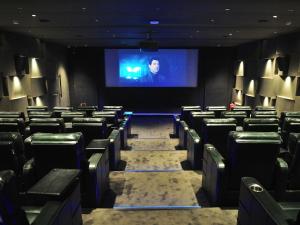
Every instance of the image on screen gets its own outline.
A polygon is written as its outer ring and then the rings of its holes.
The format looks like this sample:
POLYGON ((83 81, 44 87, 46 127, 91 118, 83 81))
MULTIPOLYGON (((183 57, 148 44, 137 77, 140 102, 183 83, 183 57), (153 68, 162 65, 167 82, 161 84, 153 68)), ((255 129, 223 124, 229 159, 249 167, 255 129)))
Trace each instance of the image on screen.
POLYGON ((105 49, 105 70, 106 86, 109 87, 197 87, 198 65, 198 50, 192 49, 161 49, 155 52, 141 52, 140 49, 105 49))

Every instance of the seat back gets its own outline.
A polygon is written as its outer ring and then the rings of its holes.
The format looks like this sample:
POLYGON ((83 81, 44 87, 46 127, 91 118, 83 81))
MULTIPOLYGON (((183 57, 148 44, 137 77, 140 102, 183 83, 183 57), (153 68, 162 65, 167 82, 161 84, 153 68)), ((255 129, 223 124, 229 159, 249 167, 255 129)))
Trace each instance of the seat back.
POLYGON ((23 119, 21 118, 0 118, 0 132, 18 132, 23 135, 24 135, 25 131, 25 124, 23 119))
POLYGON ((221 113, 221 117, 224 118, 235 118, 237 122, 238 127, 243 125, 243 123, 244 118, 247 118, 247 113, 244 111, 224 111, 222 112, 221 113))
POLYGON ((229 189, 238 190, 240 186, 241 178, 245 176, 250 176, 256 178, 260 182, 269 190, 274 184, 275 172, 275 168, 277 157, 279 153, 281 142, 281 138, 279 134, 275 132, 230 132, 228 139, 227 151, 226 166, 226 172, 228 175, 228 185, 229 189))
POLYGON ((230 131, 235 131, 236 129, 236 120, 233 118, 226 118, 222 119, 204 119, 203 122, 203 126, 202 135, 199 135, 202 137, 203 143, 203 144, 207 144, 209 143, 215 146, 223 157, 225 157, 226 151, 226 147, 228 135, 230 131))
POLYGON ((106 120, 103 118, 74 118, 72 121, 72 128, 74 132, 81 132, 83 135, 85 140, 85 144, 88 145, 92 139, 102 139, 106 138, 107 132, 106 120))
POLYGON ((85 112, 86 116, 88 117, 92 117, 92 112, 99 110, 98 109, 98 107, 96 106, 79 106, 78 108, 77 106, 77 111, 85 112))
POLYGON ((64 122, 72 122, 73 118, 82 118, 86 116, 86 113, 84 112, 78 112, 74 111, 70 112, 69 111, 65 111, 61 113, 61 118, 65 119, 64 120, 64 122))
POLYGON ((118 122, 118 115, 116 111, 95 111, 92 113, 92 117, 95 118, 104 118, 106 119, 106 123, 108 124, 112 124, 116 126, 117 126, 118 122))
POLYGON ((16 182, 16 178, 14 172, 11 170, 3 170, 5 171, 0 171, 0 214, 1 220, 2 218, 1 224, 8 225, 12 224, 21 225, 29 225, 25 212, 22 210, 18 203, 18 197, 17 199, 18 194, 16 182))
POLYGON ((51 113, 53 112, 43 111, 30 111, 28 114, 29 119, 36 118, 51 118, 53 114, 51 113))
POLYGON ((22 118, 25 122, 25 117, 24 112, 13 112, 4 111, 0 112, 0 118, 22 118))
POLYGON ((64 132, 64 128, 65 128, 64 124, 64 120, 61 118, 32 118, 34 119, 30 119, 30 121, 29 125, 31 134, 39 132, 50 133, 60 133, 64 132))
POLYGON ((234 111, 245 111, 247 113, 247 117, 250 117, 252 109, 250 106, 236 106, 231 110, 234 111))
POLYGON ((190 120, 189 122, 190 117, 189 119, 190 112, 200 112, 201 110, 201 106, 182 106, 181 109, 181 114, 180 119, 185 121, 189 126, 190 124, 190 120))
POLYGON ((27 106, 27 114, 29 114, 29 113, 34 111, 43 112, 48 111, 48 106, 27 106))
POLYGON ((24 148, 22 136, 21 137, 20 133, 14 132, 0 132, 0 170, 13 170, 17 175, 21 175, 23 166, 25 162, 24 152, 24 148))
POLYGON ((289 181, 288 188, 290 189, 299 190, 300 192, 300 133, 291 133, 289 134, 288 145, 288 149, 291 155, 291 161, 289 164, 289 181))
POLYGON ((203 119, 208 118, 215 118, 215 113, 212 111, 203 111, 199 112, 190 112, 190 127, 196 131, 199 135, 202 133, 203 121, 203 119))
POLYGON ((283 140, 283 145, 286 147, 288 143, 289 134, 292 133, 300 133, 300 118, 296 118, 288 117, 289 118, 285 118, 285 120, 283 122, 281 133, 283 140))
POLYGON ((103 107, 103 111, 115 111, 117 113, 118 117, 119 118, 123 118, 124 111, 123 106, 112 106, 106 105, 104 106, 103 107))
POLYGON ((276 111, 253 111, 252 113, 252 117, 255 118, 277 118, 277 114, 276 111))
POLYGON ((213 111, 215 112, 215 116, 216 118, 220 118, 221 114, 222 111, 226 111, 227 110, 226 106, 206 106, 206 111, 213 111))
POLYGON ((273 106, 256 106, 255 109, 255 111, 276 111, 275 107, 273 106))
POLYGON ((59 118, 61 117, 61 113, 64 112, 68 112, 73 111, 73 107, 68 107, 57 106, 53 107, 53 115, 55 118, 59 118))
POLYGON ((59 134, 47 133, 35 133, 25 141, 29 142, 32 150, 38 178, 40 178, 46 174, 52 169, 56 168, 83 169, 86 159, 84 151, 84 144, 83 135, 80 133, 63 133, 59 134))
POLYGON ((278 132, 279 122, 277 118, 245 118, 244 121, 243 126, 243 130, 246 131, 253 131, 270 132, 278 132))

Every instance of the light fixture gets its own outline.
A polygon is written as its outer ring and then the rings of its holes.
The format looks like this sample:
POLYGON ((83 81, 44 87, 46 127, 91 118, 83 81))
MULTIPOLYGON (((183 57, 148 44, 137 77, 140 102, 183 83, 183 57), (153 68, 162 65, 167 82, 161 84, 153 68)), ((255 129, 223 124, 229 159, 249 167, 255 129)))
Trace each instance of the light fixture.
POLYGON ((275 31, 272 33, 276 34, 279 32, 275 31))
POLYGON ((86 9, 86 7, 82 7, 82 10, 85 11, 86 9))
POLYGON ((97 24, 99 21, 99 19, 96 18, 95 21, 97 24))
POLYGON ((152 25, 158 25, 160 22, 157 20, 151 20, 148 22, 152 25))
POLYGON ((295 9, 288 9, 288 12, 293 13, 295 12, 295 9))
POLYGON ((32 14, 32 17, 36 17, 37 15, 36 14, 32 14))
POLYGON ((225 8, 225 11, 230 11, 232 9, 228 8, 225 8))
POLYGON ((212 23, 216 21, 214 19, 210 19, 211 24, 212 23))
POLYGON ((230 33, 227 35, 231 36, 234 34, 230 33))
POLYGON ((276 19, 279 17, 277 15, 273 15, 273 18, 276 19))
POLYGON ((287 21, 285 24, 287 26, 289 26, 293 23, 291 21, 287 21))
POLYGON ((199 33, 201 31, 197 30, 196 29, 196 33, 199 33))
POLYGON ((12 21, 14 25, 19 25, 19 21, 15 20, 12 21))

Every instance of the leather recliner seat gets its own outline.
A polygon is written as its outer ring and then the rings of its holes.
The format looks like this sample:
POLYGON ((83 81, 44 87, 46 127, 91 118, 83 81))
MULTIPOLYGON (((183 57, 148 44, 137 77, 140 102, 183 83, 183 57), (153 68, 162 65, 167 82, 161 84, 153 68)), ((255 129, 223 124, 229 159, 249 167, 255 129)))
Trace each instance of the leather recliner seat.
POLYGON ((87 158, 85 154, 84 139, 82 133, 63 133, 59 134, 45 133, 36 133, 25 140, 27 146, 30 147, 33 154, 33 159, 27 162, 24 167, 24 173, 33 175, 36 181, 37 180, 44 176, 51 170, 55 168, 78 169, 82 172, 81 181, 81 190, 82 204, 86 207, 96 207, 100 206, 103 195, 106 190, 102 189, 102 182, 108 182, 108 176, 102 172, 105 161, 104 156, 100 153, 93 153, 90 158, 87 158))
POLYGON ((113 106, 105 105, 102 110, 105 111, 115 111, 117 114, 119 119, 122 119, 123 118, 124 110, 123 106, 113 106))
POLYGON ((224 146, 226 146, 227 142, 228 135, 230 131, 235 131, 236 129, 236 119, 232 118, 223 118, 219 119, 215 118, 217 119, 204 119, 203 122, 203 127, 202 134, 199 136, 202 138, 203 144, 211 144, 215 146, 224 158, 226 151, 224 151, 224 146))
POLYGON ((223 111, 221 114, 221 118, 232 118, 236 119, 237 123, 237 126, 241 126, 243 125, 243 121, 246 117, 247 119, 247 113, 244 111, 223 111))
POLYGON ((0 118, 22 118, 25 122, 25 117, 24 112, 13 112, 4 111, 0 112, 0 118))
POLYGON ((84 135, 85 144, 88 145, 92 139, 103 139, 107 138, 108 134, 108 131, 105 118, 74 118, 72 121, 72 130, 75 132, 80 132, 84 135))
POLYGON ((32 111, 28 113, 28 115, 29 119, 36 118, 50 118, 54 115, 53 114, 52 112, 44 111, 32 111))
POLYGON ((198 135, 200 135, 202 134, 203 120, 203 119, 208 118, 215 118, 215 113, 212 111, 203 111, 199 112, 191 112, 190 115, 190 127, 196 131, 198 135))
POLYGON ((63 118, 65 123, 69 123, 72 122, 73 118, 82 118, 86 116, 86 113, 84 112, 78 112, 74 111, 70 112, 69 111, 65 111, 61 113, 61 118, 63 118))
POLYGON ((296 225, 300 224, 300 202, 294 203, 296 202, 277 202, 270 194, 266 189, 257 179, 250 177, 243 177, 241 180, 240 191, 239 204, 237 221, 237 225, 296 225))
POLYGON ((275 107, 273 106, 256 106, 255 109, 255 111, 276 111, 275 107))
POLYGON ((93 112, 98 110, 98 107, 96 106, 79 106, 78 108, 77 106, 77 111, 85 112, 86 116, 88 117, 92 117, 92 114, 93 112))
POLYGON ((236 106, 231 110, 234 111, 245 111, 247 113, 247 117, 250 117, 251 113, 252 110, 250 106, 236 106))
POLYGON ((222 111, 226 111, 227 110, 226 106, 206 106, 206 111, 213 111, 215 112, 215 116, 216 118, 220 118, 221 114, 222 111))
POLYGON ((265 187, 267 189, 273 192, 274 196, 278 196, 283 191, 283 187, 282 183, 286 182, 286 177, 284 173, 287 168, 287 164, 281 159, 277 157, 279 153, 281 142, 281 138, 279 134, 274 132, 232 132, 229 134, 227 147, 223 146, 227 152, 224 158, 213 145, 205 145, 203 163, 203 176, 202 185, 213 205, 223 206, 228 205, 232 206, 237 205, 238 201, 241 178, 245 176, 250 176, 259 180, 265 187))
POLYGON ((54 107, 53 108, 53 115, 55 118, 59 118, 61 117, 61 113, 64 112, 69 112, 73 111, 73 107, 68 106, 70 107, 56 106, 54 107))
POLYGON ((115 111, 95 111, 92 113, 92 117, 95 118, 105 118, 107 123, 107 126, 110 127, 117 127, 119 123, 118 118, 117 112, 115 111))
POLYGON ((31 134, 39 132, 52 133, 60 133, 64 132, 65 125, 64 124, 64 120, 61 118, 32 118, 34 119, 30 119, 29 128, 30 126, 30 132, 31 134))
POLYGON ((279 123, 278 119, 274 118, 246 118, 244 119, 243 130, 246 131, 252 131, 269 132, 278 132, 279 123))
POLYGON ((300 112, 298 111, 293 111, 291 112, 281 112, 280 121, 280 127, 282 128, 283 123, 286 117, 287 118, 300 118, 300 112))
POLYGON ((42 205, 31 205, 21 206, 20 202, 18 198, 18 194, 14 172, 10 170, 6 170, 4 171, 0 171, 0 204, 1 224, 8 225, 12 224, 17 225, 68 225, 72 224, 77 225, 83 224, 82 223, 80 212, 77 213, 78 217, 74 219, 74 216, 69 209, 69 205, 66 204, 66 202, 52 201, 47 202, 42 205))
POLYGON ((288 117, 289 118, 285 118, 285 121, 284 119, 281 131, 281 135, 283 140, 283 147, 286 148, 288 143, 289 134, 292 133, 300 133, 300 118, 296 118, 288 117))
POLYGON ((0 118, 0 132, 19 132, 23 137, 25 134, 25 123, 23 119, 21 118, 0 118))
POLYGON ((48 106, 27 106, 27 114, 29 114, 31 112, 35 111, 39 112, 43 112, 48 111, 48 106))
POLYGON ((184 121, 190 126, 190 120, 189 122, 190 116, 189 117, 190 113, 191 112, 201 112, 201 106, 182 106, 181 108, 181 112, 180 119, 184 121))
POLYGON ((253 111, 251 115, 251 117, 256 118, 277 118, 277 114, 276 111, 253 111))

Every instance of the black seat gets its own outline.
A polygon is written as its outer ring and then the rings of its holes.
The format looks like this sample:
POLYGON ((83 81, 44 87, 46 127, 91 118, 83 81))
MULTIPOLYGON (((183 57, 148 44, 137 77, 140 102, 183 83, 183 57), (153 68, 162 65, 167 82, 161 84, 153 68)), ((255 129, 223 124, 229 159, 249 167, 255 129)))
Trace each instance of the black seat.
POLYGON ((119 119, 122 119, 123 117, 124 111, 123 106, 112 106, 106 105, 104 106, 103 107, 103 111, 115 111, 117 114, 119 119))
POLYGON ((281 112, 280 121, 280 127, 282 128, 284 120, 286 119, 284 118, 300 118, 300 112, 294 111, 290 112, 281 112))
POLYGON ((187 132, 187 160, 190 162, 192 169, 196 170, 202 170, 203 151, 203 147, 201 144, 201 139, 195 130, 191 129, 190 128, 187 132))
POLYGON ((63 111, 65 112, 61 112, 61 118, 63 118, 65 123, 69 123, 72 122, 73 118, 82 118, 86 116, 86 113, 84 112, 79 112, 73 111, 71 112, 67 111, 63 111))
POLYGON ((61 118, 32 118, 34 119, 30 119, 29 128, 30 126, 30 132, 31 134, 39 132, 52 133, 60 133, 64 132, 65 125, 64 124, 64 120, 61 118))
POLYGON ((20 191, 24 188, 22 186, 23 166, 26 160, 25 158, 23 141, 22 137, 20 133, 14 132, 0 132, 0 170, 13 170, 18 178, 18 187, 20 191))
POLYGON ((246 111, 224 111, 221 113, 221 117, 224 118, 232 118, 236 119, 237 123, 237 126, 242 126, 243 124, 244 118, 247 118, 247 114, 246 111))
POLYGON ((275 107, 273 106, 256 106, 255 109, 255 111, 276 111, 275 107))
POLYGON ((275 196, 278 196, 283 190, 282 182, 284 184, 286 177, 283 172, 287 169, 286 163, 281 159, 277 158, 279 151, 281 142, 281 138, 279 134, 274 132, 232 132, 229 134, 227 147, 223 146, 227 151, 225 159, 214 146, 209 144, 204 146, 203 169, 202 187, 207 193, 213 205, 217 205, 221 206, 228 205, 237 205, 238 201, 240 182, 242 177, 247 176, 251 176, 257 178, 268 190, 272 190, 275 196))
POLYGON ((0 114, 0 118, 22 118, 25 122, 25 117, 24 112, 15 112, 1 111, 0 114))
POLYGON ((13 171, 9 170, 0 171, 0 206, 1 224, 6 225, 14 224, 15 225, 57 225, 69 225, 71 224, 78 225, 82 224, 82 221, 80 213, 81 211, 76 214, 72 214, 69 206, 66 201, 62 202, 56 201, 49 201, 42 205, 31 205, 21 206, 16 185, 16 181, 15 176, 13 171), (77 215, 76 219, 73 217, 77 215))
POLYGON ((296 225, 300 224, 300 202, 279 202, 275 201, 273 197, 269 193, 263 185, 261 185, 259 181, 254 178, 250 177, 243 177, 241 180, 239 202, 238 214, 237 223, 239 225, 296 225))
POLYGON ((29 112, 38 111, 39 112, 48 111, 48 106, 27 106, 27 114, 31 113, 29 112))
POLYGON ((215 116, 216 118, 220 118, 221 114, 222 111, 226 111, 227 110, 226 106, 206 106, 206 111, 211 111, 215 112, 215 116))
POLYGON ((84 112, 85 112, 86 116, 88 117, 92 117, 92 114, 93 112, 98 110, 98 107, 96 106, 79 106, 78 108, 77 106, 77 111, 84 112))
POLYGON ((251 115, 251 117, 256 118, 277 118, 277 114, 276 111, 271 111, 271 110, 269 111, 253 111, 251 115))
POLYGON ((55 118, 59 118, 61 117, 61 113, 64 112, 68 112, 73 111, 73 107, 68 106, 70 107, 56 106, 54 107, 53 108, 53 115, 55 118))
POLYGON ((53 114, 52 112, 44 111, 30 111, 28 114, 29 119, 36 118, 50 118, 54 115, 53 114))
POLYGON ((204 111, 200 112, 191 112, 190 115, 190 128, 195 129, 196 132, 200 135, 202 132, 203 123, 203 119, 208 118, 215 118, 215 113, 212 111, 204 111))
POLYGON ((244 119, 243 130, 246 131, 253 131, 270 132, 278 132, 279 122, 277 118, 246 118, 244 119))
POLYGON ((25 134, 25 124, 23 119, 21 118, 0 118, 0 132, 19 132, 23 137, 25 134))
POLYGON ((285 120, 283 122, 281 133, 281 134, 283 141, 283 147, 286 148, 288 143, 289 134, 292 133, 300 133, 300 118, 296 118, 288 117, 289 118, 285 118, 285 120))
POLYGON ((92 117, 95 118, 105 118, 107 123, 107 126, 110 127, 117 127, 118 125, 118 115, 116 111, 95 111, 92 113, 92 117))
POLYGON ((190 113, 191 112, 200 112, 201 110, 201 106, 181 106, 181 114, 180 119, 186 122, 188 126, 189 124, 190 126, 190 120, 189 122, 190 116, 189 117, 190 113))
POLYGON ((107 138, 108 132, 107 134, 107 130, 106 119, 102 118, 74 118, 72 121, 72 128, 74 132, 80 132, 84 135, 85 144, 88 145, 92 139, 102 139, 107 138))
POLYGON ((232 108, 232 111, 245 111, 247 113, 247 117, 250 117, 251 113, 252 110, 250 106, 234 106, 236 107, 232 108))
POLYGON ((35 180, 38 180, 54 168, 77 169, 81 170, 82 174, 81 181, 82 204, 87 207, 96 207, 100 205, 103 195, 106 190, 101 189, 104 186, 99 183, 109 176, 102 173, 102 170, 105 165, 105 160, 103 154, 99 153, 92 154, 90 158, 86 158, 84 144, 83 135, 80 133, 54 134, 48 133, 36 133, 25 140, 33 153, 33 159, 26 163, 24 167, 24 171, 27 174, 35 174, 35 180))
POLYGON ((227 142, 227 138, 230 131, 235 131, 236 129, 236 120, 233 118, 225 118, 223 119, 204 119, 202 134, 199 136, 202 138, 203 144, 209 144, 207 143, 214 145, 220 152, 222 156, 225 156, 226 152, 224 150, 224 146, 226 146, 227 142))

